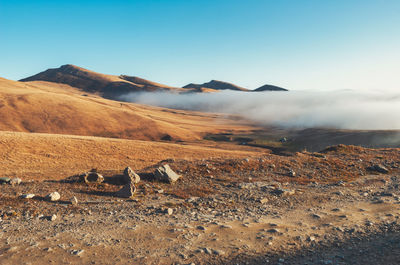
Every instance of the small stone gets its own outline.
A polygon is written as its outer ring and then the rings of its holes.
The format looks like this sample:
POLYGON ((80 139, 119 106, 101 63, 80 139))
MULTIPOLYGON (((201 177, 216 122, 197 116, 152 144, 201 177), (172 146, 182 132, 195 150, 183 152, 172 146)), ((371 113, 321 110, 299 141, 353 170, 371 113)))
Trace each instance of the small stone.
POLYGON ((211 249, 206 247, 205 249, 204 247, 204 252, 207 254, 212 254, 213 252, 211 249))
POLYGON ((82 250, 74 250, 70 253, 77 256, 81 256, 84 252, 84 250, 80 249, 82 250))
POLYGON ((270 200, 268 198, 263 198, 258 201, 262 204, 268 203, 267 202, 270 200))
POLYGON ((168 215, 172 215, 173 213, 173 209, 172 208, 168 208, 166 212, 167 212, 168 215))
POLYGON ((9 248, 8 247, 7 252, 14 252, 18 250, 18 247, 16 246, 14 246, 9 248))
POLYGON ((35 197, 35 194, 23 194, 25 195, 21 195, 21 198, 27 199, 31 199, 31 198, 35 197))
POLYGON ((312 214, 312 217, 315 219, 322 219, 320 218, 322 217, 317 214, 312 214))
POLYGON ((9 183, 11 179, 12 178, 6 177, 0 177, 0 184, 5 183, 9 183))
POLYGON ((212 250, 213 252, 213 254, 220 256, 218 255, 223 255, 226 253, 224 251, 220 250, 214 250, 216 249, 212 250))
POLYGON ((309 236, 307 239, 307 241, 311 242, 315 241, 315 237, 313 236, 309 236))
POLYGON ((232 229, 232 226, 223 224, 224 225, 219 226, 222 228, 228 228, 232 229))
POLYGON ((203 226, 200 225, 196 227, 198 228, 196 229, 204 231, 207 229, 203 226))
POLYGON ((49 194, 45 197, 45 198, 50 201, 58 201, 61 197, 59 193, 57 192, 53 192, 49 194))
POLYGON ((290 169, 288 174, 290 178, 291 177, 295 177, 296 176, 296 172, 291 169, 290 169))
POLYGON ((270 233, 279 233, 279 230, 276 228, 270 228, 272 229, 268 229, 267 232, 270 233))
POLYGON ((371 166, 366 169, 370 171, 374 171, 376 172, 385 174, 389 173, 389 170, 385 167, 382 165, 377 164, 372 166, 371 166))
POLYGON ((78 204, 78 200, 74 195, 71 199, 71 204, 73 205, 77 205, 78 204))
POLYGON ((274 190, 270 193, 272 193, 279 196, 287 196, 294 195, 295 193, 295 191, 293 190, 278 188, 274 190))
POLYGON ((50 222, 51 221, 55 221, 57 219, 57 215, 53 214, 53 215, 49 217, 50 222))
POLYGON ((10 185, 14 186, 19 185, 22 181, 21 179, 16 177, 17 178, 11 178, 11 180, 9 182, 10 185))

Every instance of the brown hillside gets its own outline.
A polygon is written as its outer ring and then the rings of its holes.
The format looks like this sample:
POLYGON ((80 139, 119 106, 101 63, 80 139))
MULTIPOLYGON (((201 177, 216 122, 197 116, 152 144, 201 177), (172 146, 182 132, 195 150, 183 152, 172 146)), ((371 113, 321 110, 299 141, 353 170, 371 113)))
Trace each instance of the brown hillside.
POLYGON ((240 129, 244 128, 239 122, 224 118, 218 115, 165 109, 134 104, 117 102, 101 98, 91 94, 84 95, 77 89, 66 85, 40 81, 30 82, 22 82, 0 79, 0 126, 0 130, 5 131, 35 132, 48 133, 82 135, 149 140, 169 139, 176 140, 188 140, 199 139, 206 133, 240 129))
POLYGON ((93 93, 97 93, 105 98, 118 99, 122 95, 133 92, 137 92, 161 90, 182 90, 180 89, 153 82, 140 78, 123 75, 119 76, 102 74, 95 72, 73 65, 67 64, 58 68, 50 69, 30 77, 20 80, 24 82, 31 81, 44 81, 67 84, 80 89, 86 92, 93 93))

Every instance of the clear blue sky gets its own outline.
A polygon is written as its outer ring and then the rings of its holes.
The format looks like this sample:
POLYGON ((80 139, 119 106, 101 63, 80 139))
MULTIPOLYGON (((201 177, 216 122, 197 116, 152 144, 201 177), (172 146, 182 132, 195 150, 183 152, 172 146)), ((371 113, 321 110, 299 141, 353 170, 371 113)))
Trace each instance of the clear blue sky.
POLYGON ((192 0, 94 1, 74 0, 62 1, 0 0, 0 76, 16 80, 50 68, 69 63, 103 73, 135 75, 171 85, 182 86, 190 82, 205 82, 215 78, 250 88, 254 88, 267 83, 295 89, 399 89, 400 80, 400 0, 394 0, 228 0, 192 0))

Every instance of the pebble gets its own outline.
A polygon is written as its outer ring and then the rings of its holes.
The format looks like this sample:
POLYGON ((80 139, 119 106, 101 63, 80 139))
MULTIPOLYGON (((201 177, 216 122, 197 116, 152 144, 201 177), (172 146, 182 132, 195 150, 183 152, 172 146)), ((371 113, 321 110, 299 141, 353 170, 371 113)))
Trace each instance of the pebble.
POLYGON ((59 193, 57 192, 53 192, 47 195, 46 196, 45 198, 50 201, 58 201, 61 197, 59 193))
POLYGON ((21 198, 27 199, 31 199, 31 198, 35 197, 35 194, 23 194, 25 195, 21 195, 21 198))
POLYGON ((268 229, 267 232, 270 233, 278 233, 279 231, 279 230, 275 228, 270 228, 272 229, 268 229))
POLYGON ((80 249, 82 250, 74 250, 70 253, 77 256, 78 256, 82 255, 84 252, 84 250, 80 249))
POLYGON ((11 178, 9 182, 9 184, 14 185, 12 186, 18 185, 23 181, 21 179, 16 177, 17 178, 11 178))

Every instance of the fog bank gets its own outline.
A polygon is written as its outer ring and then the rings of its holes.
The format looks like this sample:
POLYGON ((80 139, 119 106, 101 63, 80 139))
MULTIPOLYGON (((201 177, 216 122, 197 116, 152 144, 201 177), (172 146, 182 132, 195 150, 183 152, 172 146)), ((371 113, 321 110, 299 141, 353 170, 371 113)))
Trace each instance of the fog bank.
POLYGON ((133 93, 123 96, 121 100, 170 108, 236 114, 257 122, 263 125, 274 125, 292 128, 301 128, 324 127, 343 129, 355 129, 378 130, 400 129, 400 93, 361 92, 351 91, 332 91, 328 92, 312 91, 268 92, 248 92, 223 91, 216 93, 188 93, 182 94, 161 92, 143 93, 133 93))

